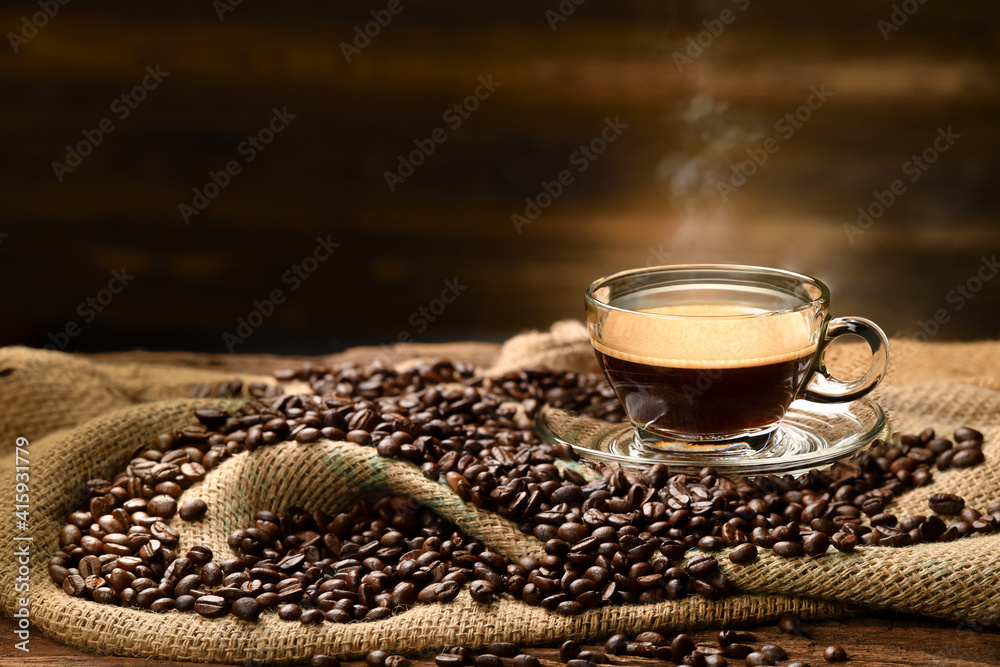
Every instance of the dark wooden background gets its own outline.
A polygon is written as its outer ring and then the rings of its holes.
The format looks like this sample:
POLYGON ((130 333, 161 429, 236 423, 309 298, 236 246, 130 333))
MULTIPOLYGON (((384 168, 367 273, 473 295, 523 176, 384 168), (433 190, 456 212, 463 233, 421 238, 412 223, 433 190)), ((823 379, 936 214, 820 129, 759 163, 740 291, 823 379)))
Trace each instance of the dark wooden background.
POLYGON ((733 262, 782 266, 822 277, 834 289, 834 313, 869 316, 893 335, 912 335, 941 308, 949 318, 936 334, 938 341, 1000 336, 1000 277, 990 280, 960 311, 947 295, 1000 249, 1000 6, 995 2, 928 2, 885 40, 877 21, 892 19, 892 2, 807 3, 717 0, 697 3, 586 2, 552 31, 545 14, 559 3, 403 3, 404 10, 348 65, 338 45, 386 3, 252 3, 246 0, 220 21, 212 4, 68 3, 15 54, 8 38, 39 6, 6 2, 0 12, 0 272, 3 320, 0 343, 42 345, 73 320, 82 327, 67 350, 152 349, 227 351, 222 336, 277 286, 289 297, 237 352, 326 353, 351 345, 394 342, 402 332, 421 342, 461 339, 498 340, 520 330, 582 315, 582 290, 590 280, 615 270, 652 263, 733 262), (629 128, 532 225, 517 233, 509 217, 569 164, 570 153, 598 134, 606 117, 619 117, 629 128), (237 146, 285 105, 297 118, 188 226, 177 207, 237 154, 237 146), (738 160, 822 84, 834 95, 725 203, 714 184, 738 160), (842 226, 901 174, 902 163, 931 145, 940 127, 962 136, 866 233, 850 242, 842 226), (111 102, 141 81, 145 67, 158 65, 170 74, 61 184, 50 165, 110 112, 111 102), (393 193, 382 174, 443 122, 442 112, 474 91, 480 75, 503 84, 393 193), (342 245, 300 289, 290 294, 280 275, 312 251, 318 234, 342 245), (671 57, 727 8, 738 17, 681 73, 671 57), (92 323, 83 323, 76 305, 99 292, 122 266, 137 277, 92 323), (409 320, 454 278, 468 287, 424 332, 409 320))

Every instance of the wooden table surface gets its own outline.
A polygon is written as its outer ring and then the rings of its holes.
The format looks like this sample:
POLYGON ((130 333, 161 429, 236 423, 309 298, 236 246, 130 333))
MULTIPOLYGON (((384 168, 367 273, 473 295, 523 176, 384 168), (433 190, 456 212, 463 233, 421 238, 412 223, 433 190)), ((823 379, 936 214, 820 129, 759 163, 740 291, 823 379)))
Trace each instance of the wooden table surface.
MULTIPOLYGON (((902 617, 897 615, 874 614, 857 618, 808 623, 809 638, 784 635, 773 624, 747 627, 758 636, 758 646, 769 643, 778 644, 788 652, 790 662, 798 660, 814 666, 829 664, 821 657, 825 646, 838 645, 846 649, 852 665, 944 665, 949 666, 1000 665, 1000 630, 927 618, 902 617)), ((283 357, 272 355, 216 355, 134 352, 94 355, 89 358, 102 363, 152 363, 187 366, 231 372, 267 373, 306 361, 366 360, 385 351, 374 348, 355 348, 344 353, 325 357, 283 357)), ((205 663, 186 663, 94 655, 33 633, 30 653, 25 654, 13 648, 14 620, 0 615, 0 665, 48 666, 105 665, 116 667, 175 667, 205 663)), ((478 343, 448 345, 448 355, 487 365, 498 350, 498 346, 478 343)), ((432 345, 418 345, 399 348, 393 355, 402 358, 435 354, 442 348, 432 345)), ((558 665, 558 650, 553 648, 528 649, 547 665, 558 665)), ((614 664, 667 665, 661 661, 621 656, 613 659, 614 664)), ((715 641, 716 630, 691 633, 696 642, 715 641)), ((415 667, 433 666, 433 654, 412 661, 415 667)), ((362 660, 344 665, 363 665, 362 660)), ((729 664, 743 664, 734 660, 729 664)))
MULTIPOLYGON (((839 621, 812 622, 807 625, 810 638, 785 635, 773 625, 752 626, 748 628, 757 635, 760 645, 769 643, 783 646, 790 659, 780 662, 803 661, 815 667, 828 664, 822 657, 823 649, 830 645, 840 645, 847 651, 850 661, 842 664, 873 667, 890 665, 947 666, 1000 665, 1000 633, 995 629, 972 628, 930 619, 898 618, 873 616, 839 621)), ((37 635, 31 637, 29 654, 23 654, 12 647, 13 620, 0 617, 0 636, 5 637, 0 652, 0 665, 22 665, 26 667, 72 667, 78 665, 106 665, 110 667, 179 667, 197 664, 212 667, 217 663, 188 663, 93 655, 37 635)), ((560 665, 557 648, 534 648, 527 651, 540 659, 543 665, 560 665)), ((621 656, 612 658, 613 664, 638 664, 652 667, 671 664, 663 661, 621 656)), ((716 630, 691 633, 696 642, 715 641, 716 630)), ((435 664, 431 655, 421 659, 412 659, 414 667, 430 667, 435 664)), ((351 661, 342 664, 364 666, 363 661, 351 661)), ((732 659, 729 664, 743 664, 732 659)))

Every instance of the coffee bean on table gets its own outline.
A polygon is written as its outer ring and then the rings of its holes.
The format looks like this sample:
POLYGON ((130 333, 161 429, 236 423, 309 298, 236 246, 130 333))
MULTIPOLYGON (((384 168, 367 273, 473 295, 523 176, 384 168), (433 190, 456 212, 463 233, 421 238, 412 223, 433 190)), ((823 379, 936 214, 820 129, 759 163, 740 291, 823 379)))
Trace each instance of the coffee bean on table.
POLYGON ((514 657, 512 664, 516 667, 541 667, 540 661, 535 657, 526 653, 521 653, 514 657))
POLYGON ((622 634, 615 634, 608 638, 605 643, 605 650, 608 654, 615 655, 619 655, 623 653, 628 642, 627 638, 622 634))
POLYGON ((382 650, 376 649, 368 653, 365 658, 365 664, 369 667, 385 667, 386 661, 390 654, 382 650))
POLYGON ((473 664, 477 667, 503 667, 503 661, 499 656, 489 653, 485 653, 475 657, 473 664))
POLYGON ((799 661, 795 662, 789 663, 785 666, 788 667, 809 667, 811 666, 807 663, 799 661))
POLYGON ((823 656, 827 662, 839 662, 846 661, 848 658, 846 650, 839 646, 829 646, 825 648, 823 656))
POLYGON ((456 667, 465 665, 465 662, 462 656, 450 653, 444 653, 436 656, 434 660, 437 667, 456 667))
POLYGON ((780 619, 778 623, 778 627, 780 631, 786 634, 798 636, 806 636, 806 629, 802 624, 801 619, 795 617, 787 616, 780 619))
POLYGON ((338 659, 334 657, 321 654, 313 655, 308 666, 310 667, 340 667, 340 663, 338 659))
POLYGON ((520 651, 515 644, 508 642, 494 642, 487 646, 486 651, 495 655, 502 657, 512 657, 520 651))
POLYGON ((385 667, 410 667, 411 661, 404 656, 396 654, 387 656, 384 663, 385 667))
POLYGON ((766 654, 775 660, 783 660, 787 659, 787 653, 781 646, 775 645, 764 645, 758 650, 762 653, 766 654))
POLYGON ((746 665, 751 666, 756 666, 775 665, 775 660, 768 654, 761 652, 752 652, 744 658, 746 665))
POLYGON ((671 659, 675 662, 680 663, 684 657, 695 651, 696 646, 693 640, 687 634, 678 634, 673 640, 670 645, 671 659))
POLYGON ((196 521, 204 517, 208 508, 207 504, 204 500, 195 498, 186 501, 180 506, 179 513, 180 518, 186 521, 191 522, 196 521))
POLYGON ((568 661, 577 657, 581 650, 580 645, 575 641, 571 640, 567 640, 560 646, 559 653, 559 660, 564 663, 568 662, 568 661))

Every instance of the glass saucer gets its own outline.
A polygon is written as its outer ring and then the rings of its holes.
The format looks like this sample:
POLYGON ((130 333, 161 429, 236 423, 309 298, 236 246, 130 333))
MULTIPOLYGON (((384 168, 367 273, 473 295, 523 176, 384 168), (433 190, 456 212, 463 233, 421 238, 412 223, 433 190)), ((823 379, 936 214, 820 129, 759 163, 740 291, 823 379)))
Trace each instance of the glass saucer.
POLYGON ((692 473, 711 465, 721 474, 733 477, 768 475, 802 475, 813 469, 824 469, 867 448, 873 441, 888 435, 885 412, 876 402, 866 397, 850 403, 822 404, 802 400, 794 401, 777 429, 773 431, 766 445, 757 452, 747 449, 734 453, 700 453, 695 455, 655 449, 640 442, 635 435, 633 425, 626 421, 615 423, 593 416, 611 412, 611 401, 577 412, 546 404, 536 413, 535 424, 540 437, 552 444, 570 445, 585 460, 603 463, 618 463, 625 470, 641 470, 659 463, 667 465, 671 472, 692 473))

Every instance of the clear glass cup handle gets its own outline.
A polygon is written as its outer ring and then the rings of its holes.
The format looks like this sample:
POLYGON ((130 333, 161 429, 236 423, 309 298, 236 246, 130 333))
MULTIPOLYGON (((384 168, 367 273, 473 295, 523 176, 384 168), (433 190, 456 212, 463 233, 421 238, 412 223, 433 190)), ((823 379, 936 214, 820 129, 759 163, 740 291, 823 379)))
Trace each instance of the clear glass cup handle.
POLYGON ((869 393, 883 378, 888 368, 889 348, 886 336, 876 324, 864 318, 850 317, 833 318, 829 323, 819 349, 814 374, 804 390, 803 399, 819 403, 832 403, 853 401, 869 393), (845 334, 854 334, 863 338, 870 345, 872 356, 870 366, 862 377, 849 381, 838 380, 828 373, 823 357, 829 344, 834 339, 845 334))

